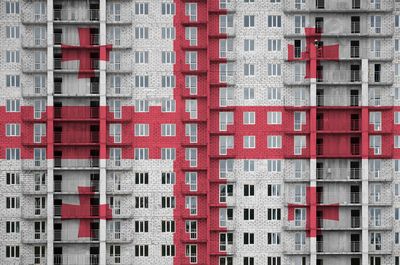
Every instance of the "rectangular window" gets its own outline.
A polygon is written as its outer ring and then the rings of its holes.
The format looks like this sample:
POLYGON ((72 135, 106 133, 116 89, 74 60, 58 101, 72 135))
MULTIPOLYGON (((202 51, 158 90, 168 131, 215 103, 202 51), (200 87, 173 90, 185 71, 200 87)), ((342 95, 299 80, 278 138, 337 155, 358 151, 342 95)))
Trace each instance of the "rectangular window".
POLYGON ((6 38, 9 39, 19 39, 20 37, 20 30, 19 26, 6 26, 6 38))
POLYGON ((268 148, 282 148, 282 137, 280 136, 268 136, 267 138, 267 142, 268 148))
POLYGON ((135 27, 135 39, 148 39, 149 37, 149 28, 145 27, 135 27))
POLYGON ((149 246, 147 245, 135 245, 135 256, 138 257, 145 257, 149 256, 149 246))
POLYGON ((197 3, 185 3, 185 15, 189 17, 189 21, 193 22, 197 21, 197 3))
POLYGON ((267 23, 268 27, 279 28, 281 27, 281 16, 275 15, 269 15, 267 19, 268 21, 267 23))
POLYGON ((244 42, 244 51, 247 52, 254 51, 255 49, 255 40, 253 39, 245 39, 244 42))
POLYGON ((135 233, 144 233, 149 231, 149 222, 147 221, 135 221, 135 233))
POLYGON ((173 75, 163 75, 161 78, 161 87, 164 88, 175 88, 175 76, 173 75))
POLYGON ((20 124, 6 124, 6 136, 20 136, 20 124))
POLYGON ((243 112, 243 124, 248 125, 255 124, 255 112, 243 112))
POLYGON ((243 136, 243 148, 255 148, 256 144, 256 137, 254 136, 243 136))
POLYGON ((7 50, 6 53, 6 63, 19 63, 20 61, 20 51, 11 51, 7 50))
POLYGON ((177 61, 176 60, 175 52, 171 51, 163 51, 161 52, 162 56, 162 63, 165 64, 173 64, 177 61))
POLYGON ((274 52, 281 51, 281 40, 279 39, 268 39, 267 44, 267 50, 270 52, 274 52))
POLYGON ((281 167, 282 161, 283 160, 268 160, 267 164, 267 168, 268 172, 274 173, 272 172, 278 173, 276 172, 281 172, 282 166, 281 167))
POLYGON ((282 124, 282 113, 280 112, 268 112, 267 115, 267 124, 271 125, 276 124, 282 124))
POLYGON ((149 136, 149 124, 135 124, 135 125, 134 129, 135 127, 134 134, 136 136, 140 136, 142 137, 149 136))
POLYGON ((135 15, 148 15, 149 11, 149 3, 135 3, 135 15))
POLYGON ((247 88, 249 87, 245 88, 244 89, 243 93, 244 91, 243 98, 246 100, 254 100, 255 98, 255 89, 253 88, 247 88))
POLYGON ((176 149, 174 148, 161 148, 161 159, 164 160, 175 160, 176 156, 176 149))
POLYGON ((135 160, 148 160, 149 158, 149 149, 147 148, 135 148, 134 150, 135 156, 135 160))
POLYGON ((6 175, 6 185, 19 185, 20 183, 20 177, 19 173, 13 173, 7 172, 6 175))
POLYGON ((244 18, 244 27, 247 28, 251 27, 255 27, 255 16, 253 15, 245 15, 244 18))
POLYGON ((175 221, 169 220, 162 220, 161 223, 161 232, 168 232, 172 233, 175 232, 175 221))
POLYGON ((161 111, 164 112, 174 112, 176 111, 176 107, 175 100, 169 99, 163 99, 162 102, 161 111))
POLYGON ((268 76, 281 76, 281 64, 268 64, 268 76))
POLYGON ((268 208, 267 211, 267 220, 277 221, 281 220, 281 209, 277 208, 268 208))
POLYGON ((161 30, 161 35, 162 39, 174 40, 175 38, 175 28, 173 27, 162 27, 161 30))
POLYGON ((162 196, 161 199, 161 207, 164 208, 175 208, 175 197, 173 196, 162 196))
POLYGON ((270 245, 279 245, 280 243, 281 236, 280 233, 267 233, 267 244, 270 245))
POLYGON ((8 258, 19 258, 20 256, 20 247, 18 246, 11 245, 13 246, 8 245, 6 246, 6 250, 5 257, 8 258))
POLYGON ((173 137, 171 136, 176 136, 176 124, 161 124, 161 136, 167 137, 168 136, 173 137))
POLYGON ((135 208, 139 209, 142 208, 148 208, 149 206, 149 202, 148 197, 142 196, 143 197, 136 196, 135 199, 135 208))
POLYGON ((18 221, 6 221, 6 233, 19 233, 20 231, 20 222, 18 221))
POLYGON ((162 172, 161 175, 161 184, 171 184, 171 185, 175 184, 175 172, 162 172))
POLYGON ((242 187, 244 187, 244 191, 243 195, 246 197, 253 196, 255 196, 255 186, 253 185, 246 184, 242 187))
POLYGON ((254 233, 243 233, 244 243, 243 241, 244 245, 254 245, 254 233))
POLYGON ((281 185, 279 184, 269 184, 267 187, 267 196, 272 197, 279 197, 281 194, 281 185))
POLYGON ((20 198, 18 197, 6 197, 6 209, 19 209, 20 207, 20 198))
POLYGON ((147 100, 136 100, 135 103, 135 112, 149 112, 149 101, 147 100))
POLYGON ((190 46, 197 46, 198 42, 198 36, 197 38, 198 32, 197 27, 185 27, 185 39, 188 41, 190 46))
POLYGON ((145 64, 149 63, 149 52, 147 51, 136 51, 135 53, 134 51, 135 59, 135 63, 140 64, 145 64))
POLYGON ((161 14, 164 15, 174 15, 175 13, 175 4, 173 3, 162 3, 161 10, 161 14))
POLYGON ((6 160, 20 160, 20 148, 6 148, 6 160))
POLYGON ((148 184, 149 182, 149 173, 147 172, 136 172, 135 175, 135 184, 137 185, 144 184, 148 184))
POLYGON ((6 14, 19 14, 20 12, 19 2, 18 0, 16 1, 8 1, 4 2, 6 3, 6 14))
POLYGON ((173 245, 161 245, 161 256, 167 256, 171 257, 175 256, 175 246, 173 245))

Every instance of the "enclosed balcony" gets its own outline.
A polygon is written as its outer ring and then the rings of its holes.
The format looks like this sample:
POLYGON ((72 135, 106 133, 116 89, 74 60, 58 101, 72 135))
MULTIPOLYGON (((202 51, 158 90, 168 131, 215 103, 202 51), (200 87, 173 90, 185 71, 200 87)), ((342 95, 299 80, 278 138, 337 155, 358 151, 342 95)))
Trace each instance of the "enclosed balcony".
POLYGON ((95 70, 99 70, 99 64, 100 60, 97 58, 90 58, 87 63, 86 60, 83 64, 82 61, 77 60, 69 61, 64 61, 60 58, 54 58, 54 70, 57 71, 61 71, 65 70, 72 71, 78 71, 83 72, 81 71, 89 72, 95 70))
POLYGON ((54 186, 54 192, 57 193, 79 194, 86 194, 84 193, 90 194, 94 193, 99 192, 99 180, 92 180, 88 181, 88 184, 84 184, 81 182, 75 180, 69 179, 58 179, 55 175, 54 186), (88 187, 88 189, 83 190, 79 190, 80 186, 88 187))
POLYGON ((54 232, 54 239, 55 243, 60 242, 81 243, 85 243, 98 242, 99 240, 99 229, 90 229, 90 237, 78 237, 74 234, 67 230, 61 230, 55 229, 54 232))
POLYGON ((76 211, 76 208, 67 207, 66 205, 54 205, 54 216, 57 217, 62 217, 68 216, 68 219, 82 219, 87 218, 96 219, 100 217, 100 206, 98 205, 90 205, 84 206, 86 210, 76 211))
POLYGON ((82 264, 98 265, 99 263, 99 254, 86 254, 88 255, 82 254, 54 254, 54 265, 73 265, 82 264))
POLYGON ((89 159, 62 159, 62 157, 56 156, 54 158, 54 167, 57 169, 78 169, 76 170, 83 169, 89 169, 98 168, 99 166, 99 157, 93 157, 89 159))
POLYGON ((361 178, 361 168, 356 167, 358 168, 317 168, 316 174, 317 178, 317 180, 322 181, 343 181, 356 180, 360 180, 361 178))
POLYGON ((55 6, 53 10, 54 14, 54 23, 61 22, 98 22, 100 17, 98 9, 88 9, 84 10, 78 9, 63 9, 58 7, 60 6, 56 5, 55 6))
POLYGON ((77 134, 75 134, 71 132, 65 132, 55 131, 54 134, 54 144, 57 145, 89 145, 98 144, 99 142, 99 138, 100 134, 99 131, 81 131, 81 133, 77 134))

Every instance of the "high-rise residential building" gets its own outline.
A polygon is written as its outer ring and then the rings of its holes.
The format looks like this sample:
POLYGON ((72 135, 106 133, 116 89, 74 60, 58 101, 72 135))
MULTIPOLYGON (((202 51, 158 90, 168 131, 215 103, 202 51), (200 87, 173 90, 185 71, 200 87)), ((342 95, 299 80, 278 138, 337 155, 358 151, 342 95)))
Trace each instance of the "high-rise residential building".
POLYGON ((1 0, 0 8, 0 265, 148 265, 400 265, 400 0, 31 0, 1 0))

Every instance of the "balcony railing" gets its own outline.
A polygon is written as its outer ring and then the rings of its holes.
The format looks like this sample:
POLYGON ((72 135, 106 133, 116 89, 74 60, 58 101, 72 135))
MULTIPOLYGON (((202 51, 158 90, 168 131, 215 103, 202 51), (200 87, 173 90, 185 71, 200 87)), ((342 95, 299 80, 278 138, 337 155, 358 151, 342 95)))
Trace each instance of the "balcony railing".
POLYGON ((68 70, 83 71, 98 70, 99 68, 99 59, 91 59, 90 58, 89 65, 83 64, 80 67, 81 62, 77 61, 64 61, 60 58, 55 58, 54 61, 54 69, 57 70, 68 70))
MULTIPOLYGON (((317 119, 317 130, 320 131, 359 131, 360 129, 360 120, 356 119, 349 119, 346 123, 346 121, 340 124, 338 124, 336 119, 317 119)), ((323 102, 318 102, 321 103, 323 102)))
POLYGON ((346 83, 361 82, 361 71, 359 70, 339 70, 335 71, 317 71, 317 82, 326 83, 346 83))
POLYGON ((54 241, 98 241, 99 239, 99 230, 97 229, 90 229, 90 237, 84 237, 78 238, 77 235, 66 231, 63 232, 62 230, 54 230, 54 241))
POLYGON ((361 200, 360 199, 360 193, 358 192, 352 192, 348 193, 342 192, 331 192, 327 191, 329 192, 317 192, 316 197, 317 195, 317 203, 322 204, 340 203, 345 204, 359 204, 361 200))
POLYGON ((98 168, 99 166, 99 158, 83 159, 63 159, 60 157, 55 157, 54 160, 54 167, 57 168, 73 168, 71 169, 78 168, 76 169, 83 168, 98 168))
POLYGON ((86 11, 88 12, 78 12, 77 13, 75 9, 54 9, 54 21, 78 21, 76 22, 83 21, 99 21, 99 10, 95 9, 90 9, 86 11))
POLYGON ((57 216, 62 216, 63 214, 63 218, 75 219, 90 218, 99 218, 100 208, 98 205, 94 206, 90 205, 91 206, 87 206, 87 211, 83 212, 84 211, 78 211, 77 212, 75 208, 62 207, 64 206, 59 205, 55 205, 54 208, 54 215, 57 216))
MULTIPOLYGON (((376 4, 372 4, 368 1, 357 1, 351 0, 353 1, 333 0, 326 0, 323 4, 323 8, 319 8, 314 3, 316 2, 312 1, 305 2, 299 1, 285 1, 284 6, 284 12, 309 11, 317 11, 323 9, 324 12, 329 11, 335 12, 344 11, 354 10, 355 11, 359 10, 364 11, 378 11, 383 10, 385 11, 393 9, 393 2, 389 1, 376 2, 376 4)), ((322 5, 318 6, 322 7, 322 5)))
MULTIPOLYGON (((56 32, 54 35, 53 42, 54 40, 54 45, 62 45, 60 44, 67 45, 74 45, 79 46, 81 43, 78 41, 80 40, 74 41, 70 39, 64 40, 63 35, 63 33, 56 32)), ((99 45, 99 34, 90 34, 90 45, 99 45)))
POLYGON ((317 179, 336 180, 356 180, 361 178, 361 169, 359 168, 317 168, 316 173, 317 179))
POLYGON ((99 119, 99 107, 90 107, 88 106, 84 108, 59 107, 54 107, 54 117, 55 119, 76 120, 99 119))
POLYGON ((86 144, 99 143, 99 132, 97 131, 94 131, 90 132, 81 132, 80 134, 76 134, 59 132, 54 132, 54 143, 73 144, 86 144))
POLYGON ((352 217, 351 218, 351 228, 360 228, 361 226, 361 218, 359 217, 354 216, 352 217))
POLYGON ((316 147, 317 155, 320 156, 326 156, 324 155, 331 156, 356 156, 360 155, 360 145, 358 144, 350 144, 348 152, 345 152, 345 149, 337 149, 335 150, 331 148, 324 148, 324 144, 317 144, 316 147))
POLYGON ((54 254, 54 265, 72 265, 83 264, 98 265, 99 263, 99 255, 97 254, 84 255, 80 254, 69 254, 71 255, 65 254, 54 254))
POLYGON ((62 192, 75 193, 79 193, 78 188, 78 187, 83 186, 87 187, 86 186, 90 187, 90 191, 89 193, 95 192, 99 192, 99 181, 97 180, 91 180, 87 185, 83 184, 80 182, 75 181, 71 179, 66 179, 68 180, 55 180, 54 183, 54 192, 62 192))
POLYGON ((323 241, 317 241, 317 252, 330 252, 334 253, 339 252, 360 252, 360 241, 351 241, 346 244, 345 242, 341 242, 338 239, 337 243, 329 242, 328 241, 325 245, 323 241))

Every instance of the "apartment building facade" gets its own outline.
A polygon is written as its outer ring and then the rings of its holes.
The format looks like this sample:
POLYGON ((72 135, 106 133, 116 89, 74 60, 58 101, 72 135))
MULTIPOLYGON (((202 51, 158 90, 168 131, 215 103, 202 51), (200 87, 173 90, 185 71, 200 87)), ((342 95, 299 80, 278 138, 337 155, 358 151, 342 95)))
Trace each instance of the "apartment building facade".
POLYGON ((113 264, 310 265, 400 265, 400 0, 98 0, 3 0, 0 7, 1 42, 0 103, 0 210, 0 264, 97 265, 113 264))

